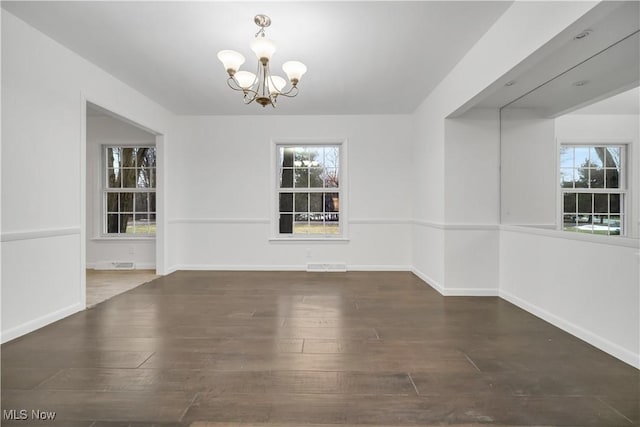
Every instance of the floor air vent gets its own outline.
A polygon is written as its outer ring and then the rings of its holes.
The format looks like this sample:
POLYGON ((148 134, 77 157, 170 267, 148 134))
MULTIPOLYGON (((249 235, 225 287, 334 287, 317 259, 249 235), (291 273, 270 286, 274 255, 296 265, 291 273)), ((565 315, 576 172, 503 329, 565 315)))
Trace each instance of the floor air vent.
POLYGON ((308 263, 306 272, 346 272, 347 270, 345 263, 308 263))

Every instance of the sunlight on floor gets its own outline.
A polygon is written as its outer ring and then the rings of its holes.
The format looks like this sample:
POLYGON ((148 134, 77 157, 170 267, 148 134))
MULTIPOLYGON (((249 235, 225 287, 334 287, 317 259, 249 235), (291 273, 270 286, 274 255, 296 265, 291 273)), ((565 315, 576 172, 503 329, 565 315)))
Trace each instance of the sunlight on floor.
POLYGON ((86 302, 87 308, 91 307, 95 305, 159 277, 154 270, 131 270, 123 271, 86 269, 86 275, 86 302))

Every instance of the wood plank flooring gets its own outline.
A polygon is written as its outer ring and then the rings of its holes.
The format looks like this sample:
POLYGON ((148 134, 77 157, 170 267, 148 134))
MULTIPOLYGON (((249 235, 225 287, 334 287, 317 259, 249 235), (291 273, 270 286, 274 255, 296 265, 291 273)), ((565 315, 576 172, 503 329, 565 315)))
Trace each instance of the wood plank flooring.
POLYGON ((158 277, 153 270, 102 270, 86 269, 86 303, 87 307, 92 307, 115 296, 130 290, 142 284, 150 281, 158 277))
POLYGON ((442 297, 411 273, 195 272, 178 272, 143 285, 96 306, 1 346, 3 426, 128 427, 217 427, 442 426, 640 426, 640 372, 498 298, 442 297), (56 412, 54 421, 31 420, 32 410, 56 412), (27 420, 10 420, 10 409, 27 410, 27 420))

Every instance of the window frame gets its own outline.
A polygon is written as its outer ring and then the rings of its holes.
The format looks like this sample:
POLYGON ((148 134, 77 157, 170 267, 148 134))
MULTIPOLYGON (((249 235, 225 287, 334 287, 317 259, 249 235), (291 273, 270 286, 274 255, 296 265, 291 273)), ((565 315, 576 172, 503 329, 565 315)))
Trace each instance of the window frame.
POLYGON ((598 238, 627 238, 631 236, 630 221, 632 214, 632 188, 633 179, 630 164, 632 154, 632 143, 626 139, 557 139, 556 162, 556 181, 557 202, 556 206, 557 226, 558 231, 565 232, 564 227, 564 193, 605 194, 620 194, 622 199, 620 217, 620 234, 599 234, 591 232, 580 232, 575 234, 586 236, 594 236, 598 238), (561 154, 562 148, 567 146, 574 147, 605 147, 609 146, 621 148, 619 188, 563 188, 561 184, 562 176, 561 154))
MULTIPOLYGON (((348 241, 348 200, 347 190, 348 186, 347 163, 348 158, 347 142, 346 138, 279 138, 271 140, 271 162, 270 173, 271 201, 270 205, 271 213, 271 230, 270 241, 302 241, 333 242, 348 241), (300 147, 303 146, 339 146, 339 165, 338 169, 339 187, 334 191, 329 191, 339 194, 340 205, 339 212, 339 226, 340 232, 336 234, 297 234, 279 233, 279 226, 280 217, 279 206, 280 184, 279 175, 278 154, 280 147, 300 147)), ((317 189, 307 189, 298 192, 328 192, 325 187, 317 189)))
MULTIPOLYGON (((100 170, 100 213, 101 217, 100 222, 100 239, 111 240, 154 240, 158 233, 153 233, 107 233, 107 223, 108 207, 107 198, 109 193, 130 193, 134 194, 141 193, 152 193, 156 194, 156 208, 153 212, 156 217, 156 225, 157 227, 158 213, 157 196, 158 180, 157 175, 158 167, 157 156, 158 152, 156 143, 119 143, 110 144, 100 144, 101 153, 100 170), (108 181, 109 167, 107 163, 107 150, 110 148, 153 148, 156 150, 155 181, 153 188, 130 188, 122 187, 118 189, 108 187, 108 181)), ((135 200, 133 206, 133 215, 135 215, 135 200)), ((146 212, 151 213, 151 211, 146 212)))

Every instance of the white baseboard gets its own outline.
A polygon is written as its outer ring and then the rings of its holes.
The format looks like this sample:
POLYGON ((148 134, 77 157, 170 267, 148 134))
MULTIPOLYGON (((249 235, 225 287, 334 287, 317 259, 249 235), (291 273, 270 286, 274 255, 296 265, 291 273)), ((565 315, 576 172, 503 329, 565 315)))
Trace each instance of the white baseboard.
POLYGON ((445 288, 443 296, 466 296, 489 297, 499 297, 499 290, 490 288, 445 288))
POLYGON ((198 264, 179 264, 169 268, 169 273, 181 270, 188 271, 306 271, 306 265, 229 265, 198 264))
POLYGON ((499 296, 505 300, 540 318, 557 327, 575 336, 620 360, 640 370, 640 354, 636 354, 600 336, 582 328, 565 319, 554 314, 534 304, 532 304, 506 291, 500 290, 499 296))
POLYGON ((36 330, 85 309, 85 303, 77 303, 70 306, 27 322, 21 325, 14 327, 2 332, 0 340, 3 344, 4 343, 36 330))
MULTIPOLYGON (((222 265, 200 264, 180 264, 172 266, 168 270, 168 274, 181 270, 206 271, 206 270, 215 271, 306 271, 307 264, 297 265, 222 265)), ((412 267, 407 265, 347 265, 347 271, 412 271, 412 267)))
MULTIPOLYGON (((105 270, 115 270, 113 267, 113 261, 100 261, 96 262, 86 262, 86 269, 105 270)), ((144 263, 134 262, 134 270, 156 270, 156 266, 155 263, 144 263)))
POLYGON ((373 272, 378 271, 384 272, 385 271, 411 271, 412 267, 408 265, 347 265, 347 271, 371 271, 373 272))
POLYGON ((412 267, 410 271, 417 276, 427 284, 442 295, 444 295, 444 287, 437 281, 433 279, 421 271, 414 267, 412 267))
POLYGON ((412 267, 410 271, 437 291, 443 296, 499 296, 499 292, 498 289, 484 288, 447 288, 440 283, 414 267, 412 267))

